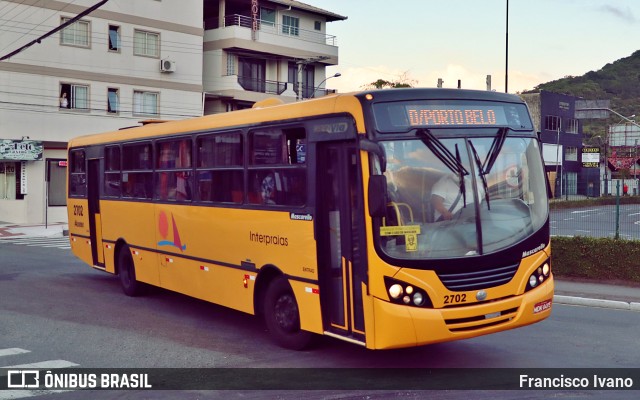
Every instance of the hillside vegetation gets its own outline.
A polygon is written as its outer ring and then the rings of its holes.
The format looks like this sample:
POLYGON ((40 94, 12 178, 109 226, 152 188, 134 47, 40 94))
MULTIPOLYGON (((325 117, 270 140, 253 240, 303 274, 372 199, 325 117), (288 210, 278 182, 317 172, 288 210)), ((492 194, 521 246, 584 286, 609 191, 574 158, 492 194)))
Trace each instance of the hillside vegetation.
MULTIPOLYGON (((581 76, 569 76, 556 80, 538 85, 534 89, 522 93, 535 93, 541 90, 572 95, 588 99, 607 99, 611 100, 610 108, 625 116, 637 115, 640 120, 640 49, 630 56, 605 65, 604 67, 597 71, 591 71, 581 76)), ((585 133, 592 135, 602 132, 606 125, 619 122, 620 118, 612 117, 610 121, 592 122, 585 124, 585 133)))

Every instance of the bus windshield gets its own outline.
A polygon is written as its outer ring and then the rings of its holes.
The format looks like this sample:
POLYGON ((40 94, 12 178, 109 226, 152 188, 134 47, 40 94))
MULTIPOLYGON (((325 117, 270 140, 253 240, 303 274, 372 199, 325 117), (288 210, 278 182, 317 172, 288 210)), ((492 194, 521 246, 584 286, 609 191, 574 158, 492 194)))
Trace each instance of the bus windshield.
POLYGON ((544 225, 548 215, 547 195, 539 144, 534 137, 508 136, 507 129, 501 129, 495 136, 480 135, 440 138, 433 136, 457 161, 448 163, 420 134, 414 139, 406 138, 381 142, 387 152, 387 177, 389 202, 388 212, 379 227, 380 249, 394 259, 433 259, 457 257, 469 257, 491 253, 507 248, 530 236, 544 225), (457 164, 464 168, 453 167, 457 164))

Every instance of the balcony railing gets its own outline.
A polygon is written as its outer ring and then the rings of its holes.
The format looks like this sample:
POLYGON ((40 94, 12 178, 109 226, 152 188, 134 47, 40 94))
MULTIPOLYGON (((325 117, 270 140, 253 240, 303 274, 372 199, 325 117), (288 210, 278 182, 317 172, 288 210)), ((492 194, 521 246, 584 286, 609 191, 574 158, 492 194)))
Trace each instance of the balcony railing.
POLYGON ((287 82, 272 81, 241 76, 238 76, 238 82, 244 90, 262 93, 274 94, 281 95, 287 88, 287 82))
MULTIPOLYGON (((258 20, 258 30, 262 32, 269 33, 281 36, 296 38, 307 41, 332 46, 337 46, 337 40, 336 36, 328 35, 314 31, 309 31, 288 25, 276 24, 272 22, 262 20, 258 20)), ((252 17, 234 14, 225 16, 224 21, 225 27, 232 26, 238 26, 252 30, 252 17)), ((205 19, 205 30, 220 28, 217 18, 205 19)))
MULTIPOLYGON (((338 92, 334 89, 324 89, 311 86, 302 86, 302 98, 304 99, 321 97, 330 94, 338 92)), ((294 91, 298 96, 300 91, 298 85, 293 85, 292 83, 294 91)))

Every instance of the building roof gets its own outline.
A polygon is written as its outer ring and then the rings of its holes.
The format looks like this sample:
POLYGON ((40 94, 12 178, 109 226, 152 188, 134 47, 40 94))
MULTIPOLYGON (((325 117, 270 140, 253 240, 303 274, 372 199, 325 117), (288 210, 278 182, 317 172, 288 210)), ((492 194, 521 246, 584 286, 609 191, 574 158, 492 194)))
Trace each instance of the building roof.
POLYGON ((273 3, 275 3, 283 6, 314 13, 322 15, 326 17, 327 22, 342 20, 346 20, 348 17, 337 14, 317 7, 306 4, 296 0, 267 0, 273 3))

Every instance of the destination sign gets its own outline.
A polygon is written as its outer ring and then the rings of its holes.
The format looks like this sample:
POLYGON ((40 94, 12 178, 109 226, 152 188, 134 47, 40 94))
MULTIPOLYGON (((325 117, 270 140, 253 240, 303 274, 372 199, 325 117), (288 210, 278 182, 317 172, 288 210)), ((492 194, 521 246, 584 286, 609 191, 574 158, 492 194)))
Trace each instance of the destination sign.
POLYGON ((460 100, 416 100, 411 101, 374 103, 373 108, 376 125, 379 131, 393 133, 406 132, 412 129, 426 128, 509 127, 515 130, 532 130, 533 126, 527 109, 524 104, 520 104, 484 101, 460 100))
POLYGON ((507 122, 504 114, 504 110, 500 108, 472 105, 473 106, 451 106, 445 107, 423 106, 417 106, 411 105, 406 107, 406 111, 410 126, 482 126, 505 125, 507 122))

